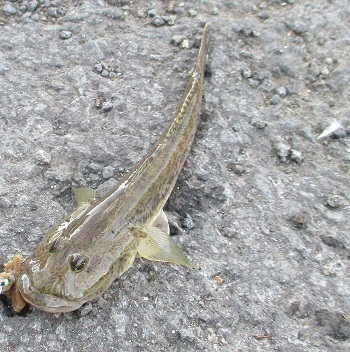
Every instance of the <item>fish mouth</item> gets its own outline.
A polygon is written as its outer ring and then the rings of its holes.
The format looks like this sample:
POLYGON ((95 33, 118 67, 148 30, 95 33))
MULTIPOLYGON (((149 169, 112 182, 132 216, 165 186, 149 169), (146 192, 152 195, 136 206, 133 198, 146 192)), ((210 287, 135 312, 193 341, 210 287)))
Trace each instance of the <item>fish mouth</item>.
POLYGON ((47 312, 53 313, 70 312, 79 309, 84 302, 79 302, 66 300, 59 297, 53 294, 43 293, 38 290, 31 284, 30 279, 27 274, 22 274, 20 278, 18 278, 17 283, 20 292, 26 302, 40 310, 47 312))

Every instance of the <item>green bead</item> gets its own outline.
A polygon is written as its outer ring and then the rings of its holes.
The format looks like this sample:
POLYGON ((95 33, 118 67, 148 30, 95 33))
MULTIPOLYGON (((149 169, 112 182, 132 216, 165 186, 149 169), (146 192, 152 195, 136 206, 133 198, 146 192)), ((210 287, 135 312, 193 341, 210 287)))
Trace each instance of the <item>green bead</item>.
POLYGON ((0 286, 8 286, 10 283, 11 282, 7 279, 5 279, 0 282, 0 286))

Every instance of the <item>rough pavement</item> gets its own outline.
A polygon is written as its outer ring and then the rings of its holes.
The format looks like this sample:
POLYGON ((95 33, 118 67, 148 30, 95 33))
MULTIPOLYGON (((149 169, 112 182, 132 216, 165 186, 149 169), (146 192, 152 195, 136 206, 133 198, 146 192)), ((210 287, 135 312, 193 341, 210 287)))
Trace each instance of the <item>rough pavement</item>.
POLYGON ((144 155, 171 118, 197 54, 194 44, 200 36, 203 22, 208 21, 212 37, 211 76, 205 83, 205 100, 202 119, 191 154, 167 206, 167 214, 185 231, 175 231, 174 237, 191 261, 200 268, 195 270, 137 259, 133 267, 111 286, 102 297, 69 314, 49 314, 30 308, 25 314, 12 316, 4 305, 0 305, 0 346, 5 351, 193 351, 235 351, 344 352, 350 350, 349 204, 350 128, 349 104, 350 52, 349 8, 346 0, 325 1, 292 0, 250 1, 102 1, 0 1, 0 171, 0 262, 17 253, 30 254, 45 232, 72 209, 71 187, 81 184, 92 186, 101 194, 110 188, 122 174, 144 155), (315 139, 335 121, 337 126, 323 138, 315 139))

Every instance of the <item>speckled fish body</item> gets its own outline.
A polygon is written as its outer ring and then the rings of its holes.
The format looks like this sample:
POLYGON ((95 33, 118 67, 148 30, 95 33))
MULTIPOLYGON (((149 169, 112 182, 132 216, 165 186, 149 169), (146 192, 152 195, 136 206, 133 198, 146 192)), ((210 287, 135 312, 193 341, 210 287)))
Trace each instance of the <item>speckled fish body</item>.
POLYGON ((208 30, 205 26, 199 54, 176 113, 170 122, 168 127, 144 158, 114 187, 112 191, 99 201, 94 201, 88 190, 77 190, 78 207, 47 234, 39 244, 31 257, 27 258, 17 279, 18 288, 24 299, 31 305, 48 312, 66 312, 78 309, 84 303, 97 297, 107 290, 111 283, 131 266, 137 254, 151 260, 165 261, 188 266, 192 266, 169 235, 169 227, 163 208, 173 188, 189 152, 195 134, 201 107, 203 80, 208 51, 208 30))

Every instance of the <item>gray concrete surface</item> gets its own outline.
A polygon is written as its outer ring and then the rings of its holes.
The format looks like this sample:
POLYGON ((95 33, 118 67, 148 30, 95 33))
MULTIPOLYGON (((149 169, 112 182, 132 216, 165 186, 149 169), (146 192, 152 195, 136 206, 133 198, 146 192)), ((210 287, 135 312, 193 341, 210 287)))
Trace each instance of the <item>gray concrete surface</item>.
POLYGON ((0 171, 0 262, 17 253, 29 255, 45 232, 71 210, 71 186, 86 184, 98 189, 99 194, 110 188, 122 174, 143 156, 172 116, 197 53, 193 44, 200 35, 202 21, 208 21, 212 37, 211 66, 212 76, 205 81, 205 101, 202 119, 193 149, 167 207, 168 214, 185 232, 177 231, 174 237, 186 254, 201 269, 195 270, 138 259, 130 270, 112 285, 103 296, 74 313, 53 315, 32 309, 21 315, 11 315, 4 305, 0 305, 0 350, 5 351, 231 351, 345 352, 350 350, 349 205, 350 128, 349 109, 350 43, 348 2, 344 0, 204 1, 176 1, 169 14, 167 1, 77 1, 0 1, 0 171), (321 140, 315 138, 335 120, 342 126, 321 140), (170 42, 175 39, 182 48, 170 42))

